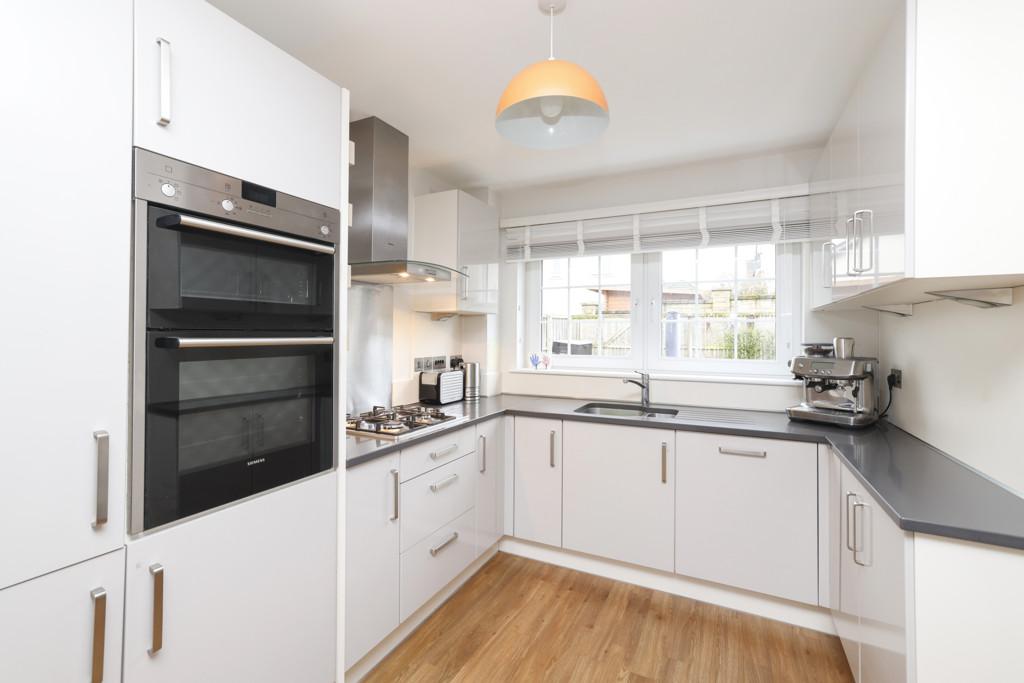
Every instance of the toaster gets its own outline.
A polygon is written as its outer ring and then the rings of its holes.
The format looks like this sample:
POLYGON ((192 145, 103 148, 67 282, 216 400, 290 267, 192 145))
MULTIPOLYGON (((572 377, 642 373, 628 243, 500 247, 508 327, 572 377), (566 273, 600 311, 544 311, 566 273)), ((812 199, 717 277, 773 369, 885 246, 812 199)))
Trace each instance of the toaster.
POLYGON ((463 399, 464 373, 460 370, 451 370, 449 371, 439 371, 421 372, 419 376, 419 401, 423 403, 444 404, 455 402, 463 399))

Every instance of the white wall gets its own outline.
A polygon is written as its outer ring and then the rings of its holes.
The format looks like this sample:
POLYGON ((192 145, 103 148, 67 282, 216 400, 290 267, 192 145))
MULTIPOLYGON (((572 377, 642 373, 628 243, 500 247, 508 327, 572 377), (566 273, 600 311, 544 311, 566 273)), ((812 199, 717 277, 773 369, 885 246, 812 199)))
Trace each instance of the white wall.
POLYGON ((936 302, 915 306, 913 318, 882 315, 880 321, 881 359, 887 376, 890 366, 903 369, 903 388, 896 392, 890 419, 898 426, 1010 487, 1024 494, 1024 422, 1020 399, 1024 378, 1024 347, 1021 340, 1024 327, 1024 287, 1014 291, 1014 305, 1006 308, 979 309, 952 302, 936 302))

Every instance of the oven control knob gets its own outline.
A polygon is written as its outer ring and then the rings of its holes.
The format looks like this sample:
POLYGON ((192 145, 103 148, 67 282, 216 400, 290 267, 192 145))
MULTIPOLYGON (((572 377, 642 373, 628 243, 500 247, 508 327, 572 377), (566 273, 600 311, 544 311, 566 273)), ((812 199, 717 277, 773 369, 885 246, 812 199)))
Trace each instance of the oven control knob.
POLYGON ((162 193, 163 194, 168 197, 172 197, 176 194, 176 190, 174 186, 170 183, 163 183, 160 188, 162 193))
POLYGON ((235 203, 230 199, 223 199, 220 204, 223 210, 227 212, 232 212, 235 208, 235 203))
POLYGON ((330 228, 326 225, 322 225, 321 227, 320 225, 320 233, 324 236, 328 236, 330 232, 330 228))

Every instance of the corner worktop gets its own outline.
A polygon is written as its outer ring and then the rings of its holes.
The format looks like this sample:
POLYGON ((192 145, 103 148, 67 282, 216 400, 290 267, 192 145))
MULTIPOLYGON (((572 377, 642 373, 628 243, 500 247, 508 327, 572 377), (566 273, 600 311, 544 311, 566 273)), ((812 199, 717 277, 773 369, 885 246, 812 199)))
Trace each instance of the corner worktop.
MULTIPOLYGON (((444 406, 445 412, 465 418, 449 427, 456 430, 503 414, 789 440, 831 445, 901 529, 1024 550, 1024 499, 979 472, 886 421, 858 430, 790 421, 785 413, 681 406, 678 417, 607 417, 573 412, 588 400, 507 394, 482 398, 476 403, 457 403, 444 406)), ((397 442, 350 436, 346 437, 346 467, 352 467, 415 443, 416 438, 397 442)), ((430 438, 446 431, 441 429, 423 437, 430 438)))

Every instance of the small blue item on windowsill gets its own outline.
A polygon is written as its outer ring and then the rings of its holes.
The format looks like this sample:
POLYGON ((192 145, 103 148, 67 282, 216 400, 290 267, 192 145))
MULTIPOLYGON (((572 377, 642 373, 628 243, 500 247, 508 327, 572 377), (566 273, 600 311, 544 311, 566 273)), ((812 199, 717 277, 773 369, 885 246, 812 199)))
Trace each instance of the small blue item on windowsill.
POLYGON ((534 370, 537 370, 541 360, 538 354, 534 353, 529 356, 529 360, 532 365, 534 370))

